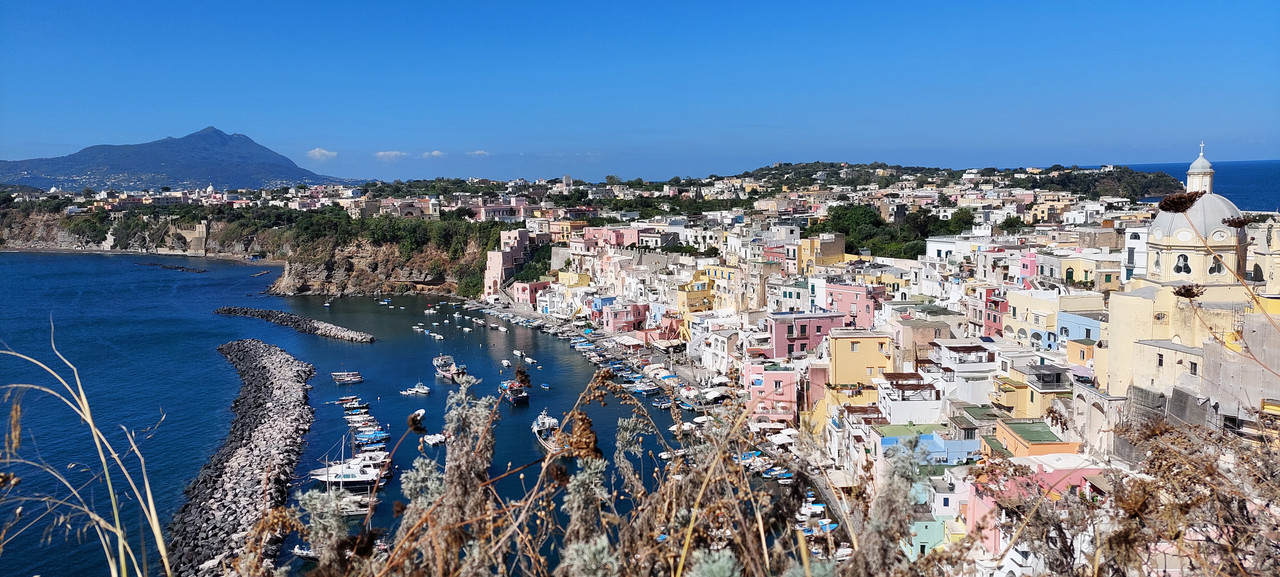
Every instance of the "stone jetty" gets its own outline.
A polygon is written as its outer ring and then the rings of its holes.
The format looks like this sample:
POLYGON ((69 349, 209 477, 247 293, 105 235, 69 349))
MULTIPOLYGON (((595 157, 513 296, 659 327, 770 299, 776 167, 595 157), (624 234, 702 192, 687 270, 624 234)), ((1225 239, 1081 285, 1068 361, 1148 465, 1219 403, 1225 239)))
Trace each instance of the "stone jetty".
POLYGON ((368 343, 374 342, 374 337, 370 334, 349 329, 329 323, 281 311, 240 307, 223 307, 213 311, 217 314, 232 316, 242 316, 262 319, 280 325, 293 328, 299 332, 355 342, 368 343))
POLYGON ((300 458, 304 436, 313 422, 313 410, 308 403, 306 381, 316 374, 313 366, 296 359, 280 348, 257 340, 240 340, 221 345, 219 350, 237 370, 244 384, 231 407, 235 414, 225 442, 186 489, 187 502, 177 512, 169 528, 169 551, 175 574, 184 577, 227 575, 230 561, 243 554, 250 531, 269 509, 285 505, 290 481, 300 458))

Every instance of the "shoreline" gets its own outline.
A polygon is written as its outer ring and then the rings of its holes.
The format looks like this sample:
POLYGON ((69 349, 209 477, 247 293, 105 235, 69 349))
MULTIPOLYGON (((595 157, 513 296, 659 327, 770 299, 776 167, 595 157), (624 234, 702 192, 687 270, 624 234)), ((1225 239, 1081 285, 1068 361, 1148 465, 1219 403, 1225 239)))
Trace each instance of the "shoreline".
POLYGON ((127 255, 157 257, 172 257, 188 259, 202 259, 257 265, 277 267, 284 267, 287 261, 272 259, 264 259, 251 260, 245 257, 224 253, 219 253, 202 256, 177 253, 162 253, 125 250, 105 249, 42 248, 26 247, 15 247, 7 245, 0 245, 0 253, 36 253, 61 254, 127 255))

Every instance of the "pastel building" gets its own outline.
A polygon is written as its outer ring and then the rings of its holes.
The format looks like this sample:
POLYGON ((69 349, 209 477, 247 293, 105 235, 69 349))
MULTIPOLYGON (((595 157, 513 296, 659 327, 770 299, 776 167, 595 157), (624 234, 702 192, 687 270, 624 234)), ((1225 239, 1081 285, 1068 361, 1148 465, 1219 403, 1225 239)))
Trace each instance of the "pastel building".
POLYGON ((772 349, 769 353, 770 358, 787 358, 797 355, 802 355, 815 348, 834 328, 843 327, 844 315, 837 313, 787 313, 775 312, 767 315, 763 321, 764 331, 772 336, 772 349))
POLYGON ((791 365, 768 362, 762 363, 751 362, 744 365, 743 373, 748 393, 748 409, 753 422, 782 422, 795 423, 797 414, 799 374, 791 365))

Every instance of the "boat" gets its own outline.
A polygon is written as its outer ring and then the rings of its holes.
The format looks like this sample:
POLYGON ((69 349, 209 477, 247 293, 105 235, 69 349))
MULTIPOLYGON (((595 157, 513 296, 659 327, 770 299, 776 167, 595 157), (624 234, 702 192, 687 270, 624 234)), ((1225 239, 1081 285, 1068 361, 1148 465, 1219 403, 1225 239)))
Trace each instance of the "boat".
POLYGON ((413 386, 405 390, 401 390, 401 394, 406 396, 431 394, 431 389, 419 381, 413 386))
POLYGON ((432 362, 439 376, 452 381, 456 376, 459 370, 459 366, 455 363, 454 359, 451 355, 441 354, 434 358, 432 362))
POLYGON ((303 547, 300 545, 295 545, 292 551, 293 556, 306 561, 310 561, 314 562, 319 560, 319 554, 310 547, 303 547))
POLYGON ((414 325, 416 326, 411 327, 414 332, 419 333, 424 333, 425 331, 424 327, 414 325))
POLYGON ((508 360, 504 359, 501 362, 502 366, 506 367, 510 367, 512 363, 508 360))
POLYGON ((333 404, 344 404, 360 400, 357 395, 345 395, 339 397, 333 404))
POLYGON ((517 358, 522 357, 524 356, 522 351, 518 349, 514 349, 513 352, 514 356, 519 357, 517 358))
POLYGON ((462 327, 461 331, 470 333, 473 329, 469 327, 462 327))
POLYGON ((359 383, 363 382, 363 377, 358 371, 340 371, 331 373, 331 375, 336 384, 342 385, 359 383))
POLYGON ((531 429, 540 446, 545 450, 549 452, 556 452, 563 447, 557 447, 554 441, 559 429, 560 424, 559 420, 549 415, 548 410, 544 408, 540 415, 533 422, 531 429))
POLYGON ((536 361, 532 358, 528 357, 525 357, 524 360, 526 364, 532 365, 536 365, 536 361))
POLYGON ((349 410, 356 409, 368 409, 370 404, 366 402, 362 403, 357 399, 340 405, 345 409, 349 410))
POLYGON ((432 337, 437 340, 444 340, 444 336, 438 333, 434 333, 433 332, 432 337))
POLYGON ((372 487, 383 483, 383 477, 380 469, 372 466, 344 462, 314 471, 310 475, 312 479, 330 485, 337 485, 341 487, 372 487))
POLYGON ((445 435, 441 434, 428 434, 421 438, 424 443, 430 446, 437 446, 446 442, 447 439, 445 435))
POLYGON ((503 332, 507 332, 510 330, 505 326, 499 326, 498 329, 499 331, 503 332))
POLYGON ((669 396, 664 395, 655 398, 651 402, 652 406, 661 410, 665 410, 670 408, 672 406, 673 402, 669 396))
POLYGON ((551 386, 547 383, 541 383, 540 387, 544 390, 550 390, 551 386))
POLYGON ((634 391, 646 396, 657 394, 663 389, 654 383, 642 382, 635 386, 634 391))
POLYGON ((499 392, 503 400, 513 405, 527 405, 529 401, 528 391, 517 380, 509 380, 502 382, 499 386, 499 392))
POLYGON ((498 325, 495 323, 489 323, 488 327, 489 325, 490 330, 496 330, 498 329, 498 325))

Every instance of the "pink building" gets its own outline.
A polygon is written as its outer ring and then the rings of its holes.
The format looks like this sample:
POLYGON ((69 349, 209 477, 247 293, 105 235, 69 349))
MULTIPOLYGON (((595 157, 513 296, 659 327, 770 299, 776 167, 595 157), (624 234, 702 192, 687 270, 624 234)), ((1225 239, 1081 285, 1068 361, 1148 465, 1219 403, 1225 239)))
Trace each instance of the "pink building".
POLYGON ((550 281, 536 281, 534 282, 516 282, 511 286, 510 293, 513 300, 516 304, 536 306, 536 302, 537 294, 551 285, 550 281))
POLYGON ((488 297, 499 293, 501 285, 516 272, 516 265, 515 260, 516 252, 512 250, 488 251, 484 283, 484 295, 488 297))
POLYGON ((1027 280, 1037 275, 1037 252, 1030 250, 1025 252, 1021 253, 1019 260, 1019 267, 1017 275, 1017 282, 1025 288, 1031 288, 1027 280))
POLYGON ((875 311, 879 308, 879 304, 887 299, 886 287, 878 285, 862 285, 826 284, 826 291, 828 302, 822 307, 829 311, 843 313, 845 325, 856 328, 872 328, 874 321, 875 311))
POLYGON ((601 244, 610 246, 623 247, 638 245, 641 229, 632 227, 586 227, 583 231, 583 238, 589 241, 594 240, 601 244))
POLYGON ((789 365, 749 363, 744 366, 743 377, 745 381, 745 387, 749 395, 747 408, 751 411, 751 420, 755 422, 779 422, 796 423, 796 412, 798 401, 797 393, 800 373, 789 365))
POLYGON ((766 354, 771 358, 781 358, 804 354, 809 350, 817 347, 832 328, 844 326, 845 314, 836 312, 826 313, 792 313, 774 312, 764 318, 764 331, 771 335, 770 348, 766 354))
MULTIPOLYGON (((1050 499, 1077 490, 1088 490, 1090 485, 1086 477, 1101 474, 1104 470, 1087 457, 1076 454, 1049 454, 1036 456, 1011 458, 1014 464, 1032 467, 1033 473, 1016 483, 1006 483, 1006 490, 1019 490, 1026 493, 1029 500, 1034 500, 1047 493, 1050 499)), ((978 534, 980 545, 994 556, 999 556, 1008 544, 1009 536, 1003 534, 993 520, 1000 515, 995 499, 1001 495, 995 494, 993 489, 981 483, 973 483, 968 511, 964 518, 969 534, 978 534)))
POLYGON ((605 330, 616 333, 629 332, 644 328, 648 308, 648 304, 624 303, 615 303, 604 307, 601 313, 601 319, 605 330))

